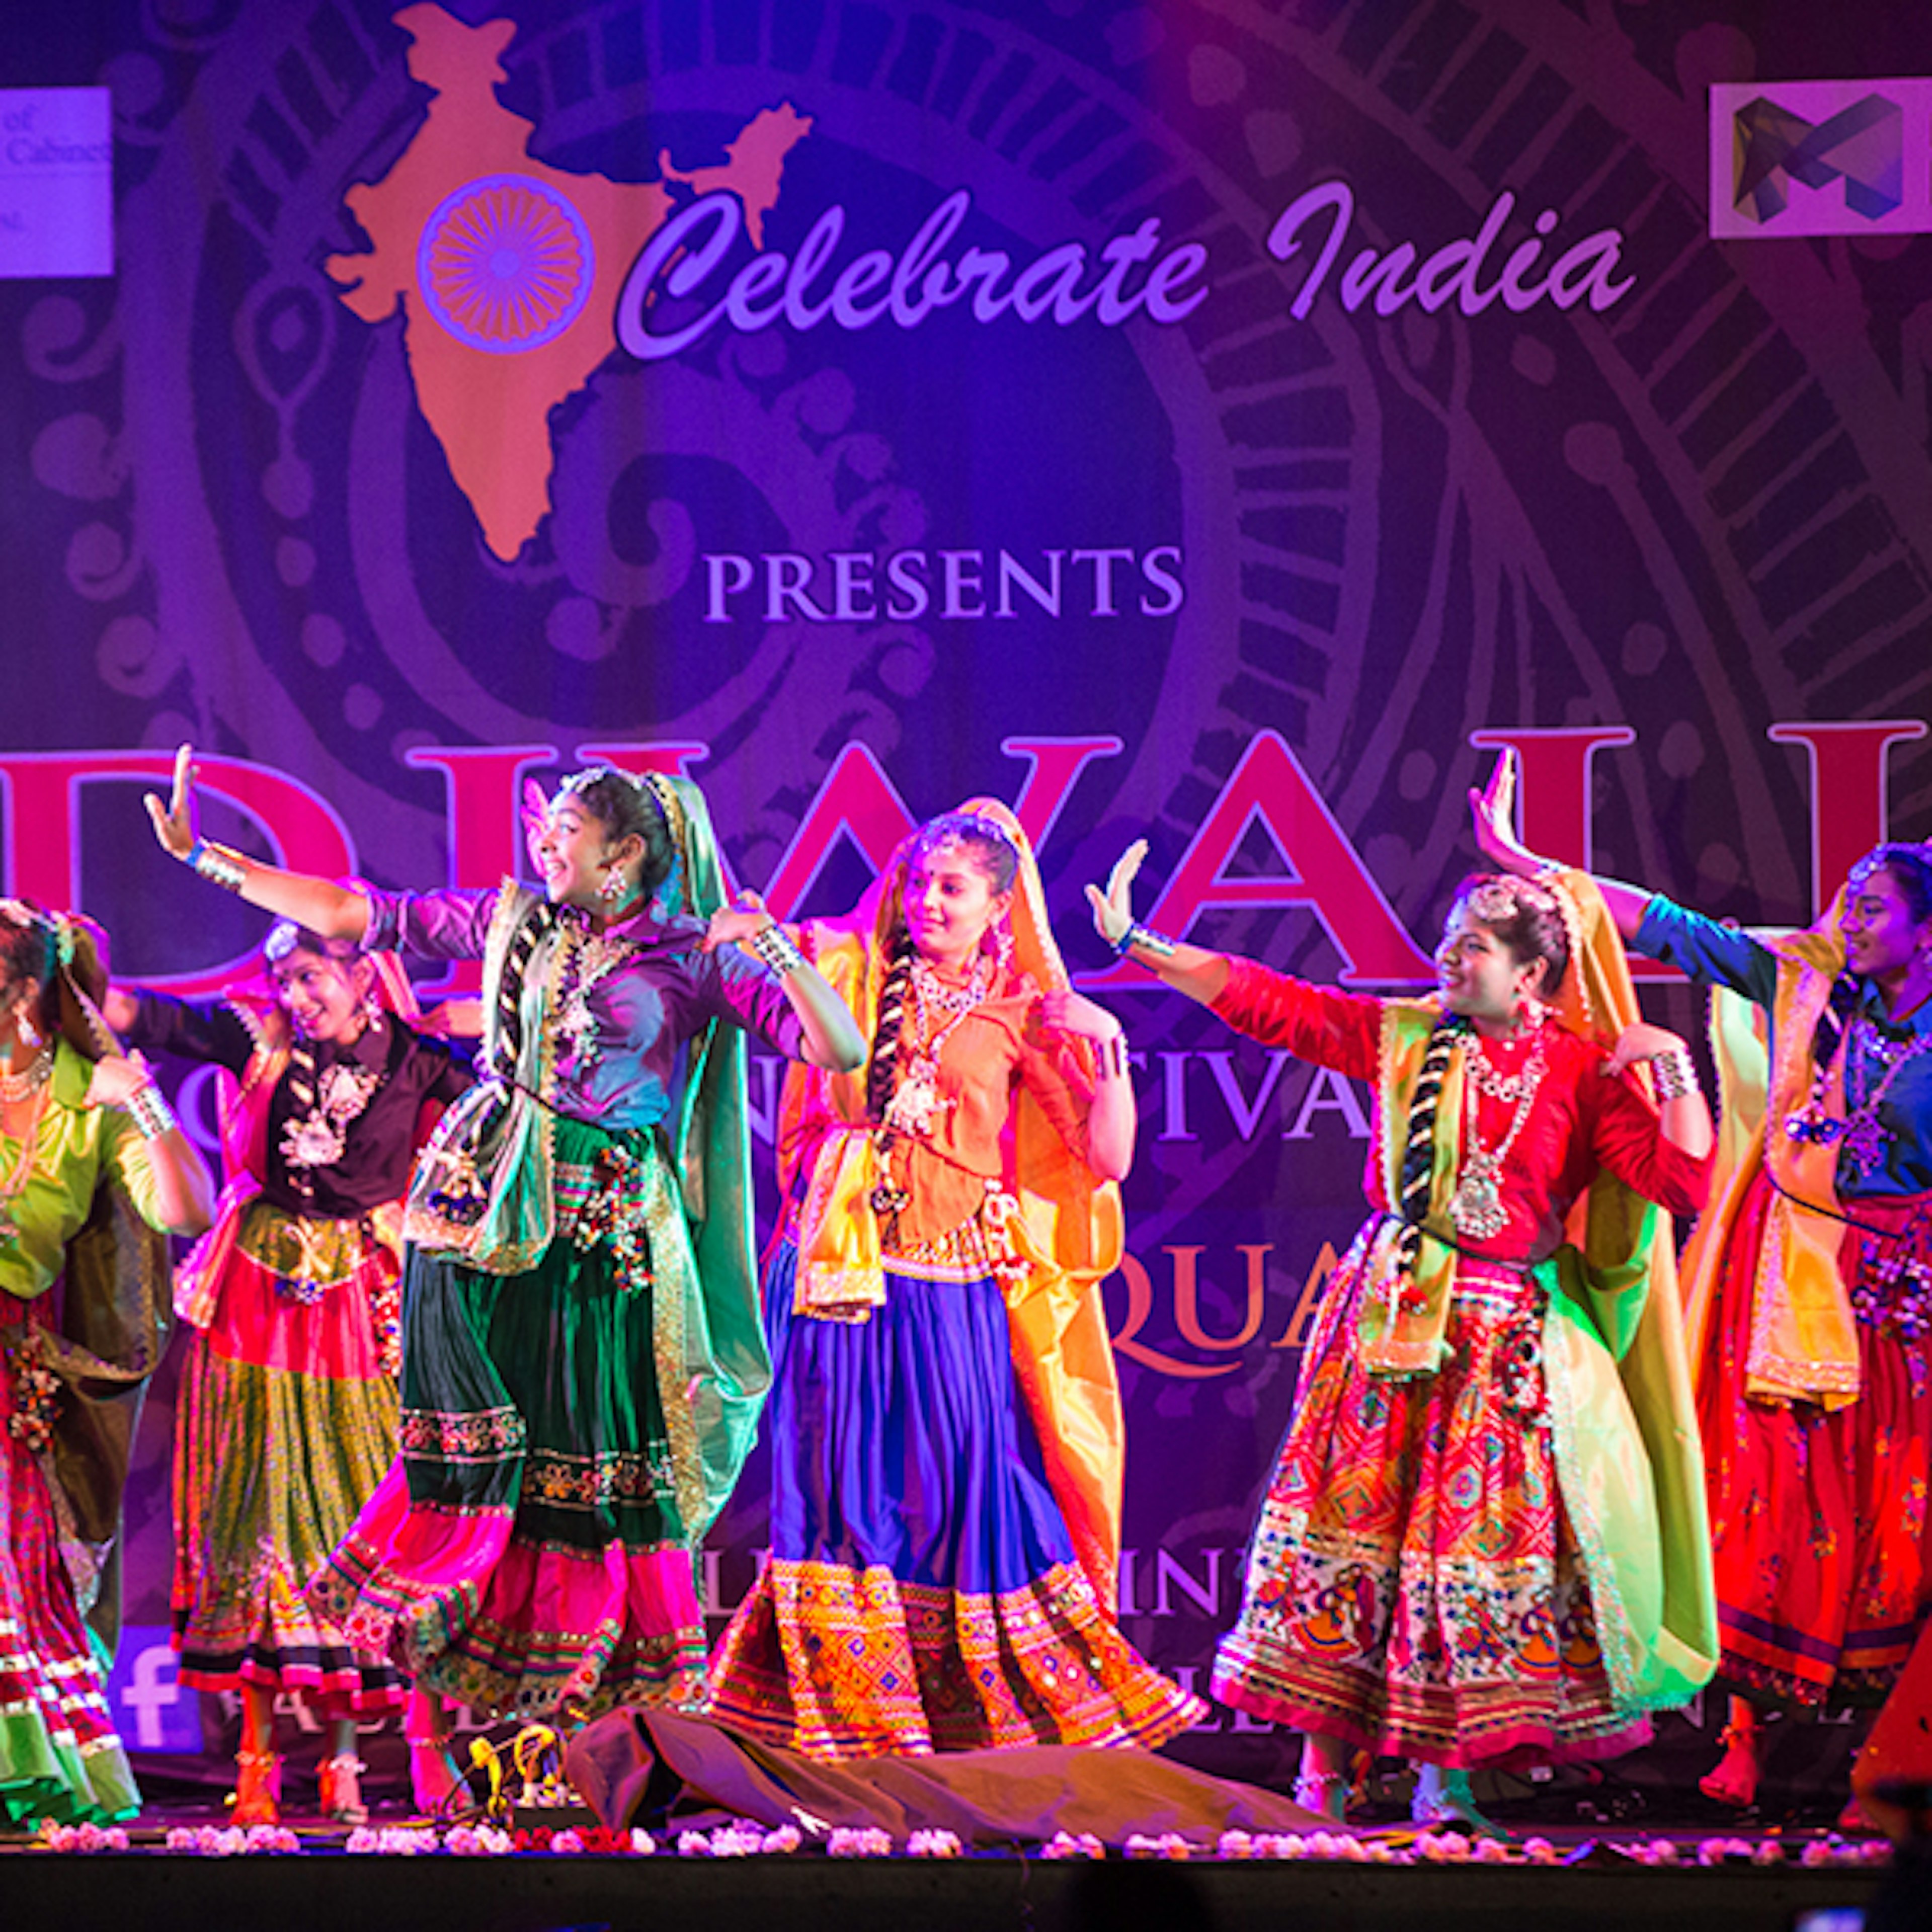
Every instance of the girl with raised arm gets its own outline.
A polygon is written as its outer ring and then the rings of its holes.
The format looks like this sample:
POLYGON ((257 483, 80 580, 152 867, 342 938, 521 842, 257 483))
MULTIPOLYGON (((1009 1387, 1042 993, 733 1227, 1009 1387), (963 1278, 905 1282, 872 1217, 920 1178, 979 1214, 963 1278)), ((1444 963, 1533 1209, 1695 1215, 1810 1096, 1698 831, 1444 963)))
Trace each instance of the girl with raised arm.
POLYGON ((161 842, 202 874, 324 936, 434 958, 483 960, 486 1005, 479 1083, 446 1114, 418 1162, 406 1215, 400 1457, 310 1588, 310 1601, 358 1646, 413 1675, 418 1685, 489 1713, 552 1714, 632 1700, 681 1702, 698 1690, 704 1655, 693 1557, 748 1451, 769 1374, 752 1268, 744 1035, 831 1067, 857 1064, 864 1042, 825 981, 790 948, 760 935, 758 960, 709 938, 706 918, 722 909, 722 874, 701 795, 686 782, 596 766, 566 780, 532 835, 544 887, 392 894, 294 874, 203 843, 191 823, 192 754, 183 748, 172 803, 149 802, 161 842))
POLYGON ((1586 883, 1477 875, 1457 890, 1436 955, 1440 990, 1426 999, 1382 999, 1304 983, 1251 962, 1168 940, 1133 921, 1129 895, 1145 843, 1130 848, 1104 891, 1090 887, 1097 927, 1118 951, 1255 1039, 1372 1084, 1370 1218, 1334 1271, 1304 1353, 1295 1403, 1250 1546, 1240 1618, 1220 1646, 1213 1682, 1222 1700, 1306 1734, 1296 1796, 1310 1808, 1342 1816, 1355 1750, 1417 1760, 1415 1816, 1483 1827, 1468 1780, 1472 1768, 1604 1756, 1642 1741, 1652 1709, 1684 1702, 1708 1676, 1712 1646, 1701 1493, 1675 1299, 1670 1216, 1702 1204, 1712 1130, 1682 1042, 1658 1027, 1617 1022, 1634 1009, 1613 940, 1586 883))
MULTIPOLYGON (((1720 924, 1638 886, 1601 880, 1603 900, 1632 947, 1714 988, 1712 1033, 1724 1089, 1725 1160, 1684 1262, 1690 1335, 1706 1442, 1724 1679, 1733 1688, 1722 1759, 1702 1786, 1715 1801, 1741 1808, 1755 1801, 1763 1754, 1760 1703, 1815 1708, 1832 1698, 1876 1700, 1899 1675, 1932 1596, 1932 846, 1881 844, 1858 862, 1823 917, 1810 930, 1765 938, 1720 924)), ((1544 863, 1516 839, 1508 771, 1472 802, 1484 848, 1514 874, 1534 874, 1544 863)))
POLYGON ((178 1272, 176 1306, 190 1333, 176 1406, 174 1633, 182 1684, 240 1695, 242 1722, 234 1823, 273 1823, 279 1815, 281 1761, 274 1747, 277 1696, 294 1695, 329 1727, 319 1802, 323 1816, 343 1823, 364 1822, 357 1724, 403 1706, 404 1687, 388 1664, 354 1654, 340 1628, 316 1614, 302 1594, 310 1576, 346 1533, 397 1453, 402 1206, 425 1112, 448 1106, 471 1084, 467 1060, 412 1026, 416 1004, 397 962, 281 922, 267 936, 260 977, 218 1001, 189 1003, 135 988, 115 988, 103 1003, 111 1022, 132 1044, 221 1068, 226 1182, 214 1226, 178 1272))
POLYGON ((168 1311, 166 1233, 200 1234, 213 1211, 211 1178, 138 1057, 122 1058, 98 1012, 106 981, 93 928, 14 898, 0 902, 0 1820, 98 1821, 133 1815, 140 1800, 105 1700, 99 1654, 111 1651, 118 1622, 118 1544, 122 1493, 142 1391, 165 1342, 168 1311))
POLYGON ((872 1032, 868 1064, 856 1072, 794 1072, 785 1092, 779 1154, 783 1221, 765 1288, 775 1363, 770 1553, 719 1645, 710 1677, 710 1708, 724 1724, 814 1757, 845 1758, 1046 1744, 1157 1744, 1198 1719, 1205 1708, 1143 1661, 1114 1623, 1124 1429, 1099 1285, 1121 1252, 1118 1183, 1130 1165, 1136 1118, 1119 1022, 1068 985, 1024 835, 1004 806, 977 800, 910 836, 848 919, 807 922, 798 938, 872 1032))

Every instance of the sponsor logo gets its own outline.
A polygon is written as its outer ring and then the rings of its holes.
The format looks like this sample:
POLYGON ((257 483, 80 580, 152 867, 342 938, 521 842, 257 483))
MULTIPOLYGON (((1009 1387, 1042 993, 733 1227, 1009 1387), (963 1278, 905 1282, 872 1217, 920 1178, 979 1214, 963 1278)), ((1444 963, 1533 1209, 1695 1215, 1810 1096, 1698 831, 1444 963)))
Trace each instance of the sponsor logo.
POLYGON ((1932 180, 1928 180, 1928 127, 1932 125, 1932 80, 1720 84, 1711 90, 1709 232, 1716 238, 1750 238, 1932 230, 1932 180))

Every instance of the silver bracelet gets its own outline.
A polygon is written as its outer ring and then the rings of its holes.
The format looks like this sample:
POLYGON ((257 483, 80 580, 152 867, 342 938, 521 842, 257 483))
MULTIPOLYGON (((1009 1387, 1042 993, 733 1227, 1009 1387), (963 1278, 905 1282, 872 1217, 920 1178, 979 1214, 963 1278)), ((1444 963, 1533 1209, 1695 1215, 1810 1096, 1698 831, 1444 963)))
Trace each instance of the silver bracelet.
POLYGON ((1102 1078, 1123 1079, 1127 1077, 1129 1069, 1128 1051, 1124 1030, 1119 1030, 1099 1042, 1096 1057, 1102 1078))
POLYGON ((1136 948, 1141 949, 1159 960, 1172 959, 1176 950, 1175 941, 1136 922, 1130 925, 1126 932, 1112 944, 1116 956, 1124 957, 1136 948))
POLYGON ((224 890, 239 894, 246 879, 246 871, 237 855, 197 837, 190 848, 186 862, 200 876, 224 890))
POLYGON ((782 978, 802 968, 806 962, 802 952, 782 926, 773 920, 751 935, 745 943, 746 950, 773 974, 782 978))
POLYGON ((1659 1101, 1665 1102, 1691 1096, 1698 1092, 1694 1062, 1688 1049, 1680 1045, 1654 1057, 1651 1062, 1653 1079, 1659 1101))
POLYGON ((178 1125, 176 1115, 158 1087, 150 1079, 134 1090, 124 1101, 124 1107, 145 1140, 152 1141, 161 1138, 178 1125))

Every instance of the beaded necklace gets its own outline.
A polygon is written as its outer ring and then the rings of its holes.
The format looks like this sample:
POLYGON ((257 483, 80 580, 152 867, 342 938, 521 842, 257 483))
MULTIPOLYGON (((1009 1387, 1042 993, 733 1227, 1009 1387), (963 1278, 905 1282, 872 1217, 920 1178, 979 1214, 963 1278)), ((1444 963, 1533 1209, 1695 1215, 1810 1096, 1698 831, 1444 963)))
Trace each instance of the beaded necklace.
POLYGON ((976 958, 966 982, 956 986, 941 981, 924 958, 915 960, 910 974, 913 996, 909 1055, 902 1062, 898 1083, 885 1112, 885 1125, 895 1130, 921 1137, 927 1136, 944 1108, 938 1087, 939 1059, 944 1041, 968 1016, 982 1004, 990 991, 991 971, 988 961, 976 958))
POLYGON ((1840 1144, 1862 1181, 1869 1179, 1883 1160, 1893 1132, 1879 1120, 1879 1109, 1903 1067, 1932 1049, 1932 1034, 1920 1034, 1906 1040, 1885 1039, 1868 1015, 1859 1013, 1846 1030, 1847 1111, 1843 1119, 1829 1114, 1826 1105, 1826 1067, 1822 1064, 1814 1074, 1811 1091, 1804 1106, 1785 1120, 1785 1132, 1790 1140, 1826 1146, 1840 1144), (1852 1076, 1862 1060, 1868 1065, 1874 1061, 1884 1070, 1862 1097, 1852 1104, 1850 1093, 1852 1076))
MULTIPOLYGON (((12 1204, 24 1190, 32 1175, 38 1151, 38 1132, 51 1091, 47 1081, 43 1078, 34 1092, 32 1112, 22 1129, 20 1150, 8 1173, 0 1181, 0 1241, 16 1239, 21 1230, 12 1212, 12 1204)), ((53 1056, 50 1053, 45 1058, 50 1068, 53 1056)))
POLYGON ((1487 1240, 1500 1233, 1511 1218, 1502 1200, 1498 1179, 1502 1168, 1526 1124, 1546 1068, 1546 1034, 1540 1025, 1534 1033, 1528 1054, 1518 1074, 1505 1076, 1490 1064, 1481 1036, 1472 1033, 1466 1056, 1464 1160, 1449 1207, 1450 1216, 1460 1233, 1474 1240, 1487 1240), (1479 1090, 1514 1107, 1515 1112, 1502 1139, 1493 1149, 1486 1148, 1480 1140, 1478 1118, 1479 1090))

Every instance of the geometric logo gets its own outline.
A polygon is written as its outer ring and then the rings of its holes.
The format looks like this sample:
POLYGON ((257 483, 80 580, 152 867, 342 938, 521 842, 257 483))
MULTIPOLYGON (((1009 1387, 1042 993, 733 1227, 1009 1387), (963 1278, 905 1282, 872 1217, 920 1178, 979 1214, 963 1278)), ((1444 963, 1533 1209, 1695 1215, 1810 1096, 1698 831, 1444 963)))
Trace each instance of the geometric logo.
POLYGON ((1932 183, 1927 176, 1928 124, 1932 118, 1932 83, 1918 82, 1793 82, 1767 90, 1761 83, 1714 86, 1711 100, 1711 232, 1714 236, 1737 237, 1924 232, 1932 225, 1932 183))

